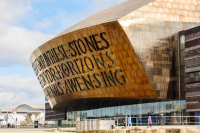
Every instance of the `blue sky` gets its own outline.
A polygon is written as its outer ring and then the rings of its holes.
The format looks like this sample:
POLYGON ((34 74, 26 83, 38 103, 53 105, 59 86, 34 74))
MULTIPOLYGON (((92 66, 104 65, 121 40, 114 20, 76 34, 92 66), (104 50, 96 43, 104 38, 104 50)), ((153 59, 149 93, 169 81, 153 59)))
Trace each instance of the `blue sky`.
POLYGON ((8 97, 11 98, 16 96, 16 98, 8 100, 8 107, 16 107, 17 105, 25 103, 30 104, 44 104, 44 94, 34 73, 30 64, 29 59, 31 53, 38 47, 58 34, 71 26, 95 13, 115 5, 126 0, 0 0, 0 67, 0 108, 6 107, 6 92, 8 92, 8 97))

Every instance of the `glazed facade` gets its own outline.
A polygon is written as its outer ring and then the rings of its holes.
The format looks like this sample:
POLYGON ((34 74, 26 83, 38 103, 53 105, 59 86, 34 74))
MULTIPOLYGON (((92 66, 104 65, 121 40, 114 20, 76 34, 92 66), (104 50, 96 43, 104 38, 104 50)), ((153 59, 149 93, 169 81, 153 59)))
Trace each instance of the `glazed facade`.
POLYGON ((90 117, 94 117, 134 115, 143 115, 151 113, 167 115, 176 112, 176 115, 184 115, 185 97, 186 93, 185 80, 184 58, 182 58, 184 51, 183 43, 180 42, 179 35, 179 31, 186 30, 200 25, 199 13, 200 7, 200 1, 196 0, 149 0, 133 1, 129 0, 98 13, 76 24, 39 47, 32 54, 30 60, 37 77, 48 100, 51 109, 55 111, 65 111, 67 120, 72 117, 75 119, 75 115, 69 116, 70 113, 84 116, 84 118, 90 117), (169 113, 168 108, 176 108, 178 107, 177 113, 174 109, 169 113))
MULTIPOLYGON (((66 119, 64 120, 57 117, 57 120, 53 119, 47 121, 48 125, 48 127, 56 127, 60 126, 65 127, 75 127, 76 120, 78 119, 82 121, 86 119, 114 119, 117 126, 117 120, 118 122, 118 126, 124 126, 124 122, 123 120, 125 116, 138 117, 138 118, 145 117, 149 115, 153 117, 157 117, 157 120, 160 120, 162 116, 187 116, 188 114, 186 111, 186 104, 185 100, 178 100, 176 101, 165 101, 161 102, 145 103, 129 105, 118 106, 110 107, 104 107, 96 109, 77 111, 67 111, 66 114, 66 119)), ((147 125, 147 124, 146 120, 145 122, 140 119, 136 120, 136 118, 132 118, 133 125, 147 125)), ((171 118, 164 118, 163 121, 165 121, 165 125, 167 122, 168 124, 173 123, 173 119, 171 118)), ((180 117, 176 120, 179 121, 177 122, 187 120, 184 118, 180 118, 180 117)), ((158 123, 154 123, 154 125, 161 125, 160 121, 156 122, 158 123)))

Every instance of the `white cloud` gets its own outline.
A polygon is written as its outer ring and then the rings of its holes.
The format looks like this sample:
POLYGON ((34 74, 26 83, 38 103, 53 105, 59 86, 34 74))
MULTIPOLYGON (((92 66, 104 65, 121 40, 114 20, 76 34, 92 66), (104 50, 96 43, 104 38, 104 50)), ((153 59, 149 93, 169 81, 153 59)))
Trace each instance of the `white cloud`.
POLYGON ((30 65, 29 62, 30 54, 39 46, 44 43, 48 40, 52 38, 55 35, 47 35, 40 32, 34 31, 30 31, 24 28, 13 26, 4 23, 0 23, 0 54, 1 52, 0 61, 0 67, 10 65, 10 63, 15 64, 30 65))
POLYGON ((52 20, 51 22, 49 18, 45 18, 40 22, 36 22, 34 26, 36 30, 37 29, 38 29, 42 30, 47 29, 54 24, 53 23, 52 20))
POLYGON ((32 29, 39 31, 41 31, 49 33, 57 33, 57 34, 63 30, 66 30, 61 27, 64 26, 65 26, 66 29, 66 26, 70 20, 70 15, 65 11, 67 10, 59 9, 57 11, 57 14, 53 15, 54 16, 48 17, 48 16, 44 18, 41 21, 37 22, 39 21, 32 19, 34 20, 30 20, 34 23, 33 27, 35 27, 32 29))
POLYGON ((39 83, 36 79, 36 77, 30 78, 22 78, 18 75, 12 75, 14 76, 6 77, 0 77, 0 103, 1 107, 6 107, 6 99, 7 93, 5 92, 8 92, 9 104, 10 107, 12 103, 12 105, 13 107, 23 103, 34 104, 44 104, 44 93, 39 83), (14 98, 12 97, 17 96, 14 98), (12 98, 14 99, 9 99, 12 98))
POLYGON ((30 11, 31 11, 31 6, 26 2, 28 1, 22 0, 8 0, 10 1, 6 0, 1 0, 0 3, 0 18, 1 22, 7 22, 11 23, 15 22, 14 23, 25 15, 30 11))
MULTIPOLYGON (((1 52, 0 61, 0 67, 11 65, 22 64, 20 65, 30 66, 29 61, 30 54, 39 46, 47 41, 53 37, 55 35, 44 34, 40 32, 36 31, 31 31, 22 27, 15 26, 14 24, 27 15, 32 9, 30 5, 31 0, 19 0, 21 1, 15 0, 1 0, 0 3, 0 54, 1 52)), ((39 27, 45 27, 45 25, 43 25, 39 27)))
MULTIPOLYGON (((0 60, 0 68, 3 67, 10 66, 18 64, 25 66, 30 66, 29 59, 31 54, 36 48, 50 39, 55 35, 46 34, 36 31, 32 31, 25 28, 21 27, 15 25, 32 10, 29 4, 30 0, 24 1, 26 0, 1 0, 0 3, 0 55, 1 53, 0 60)), ((6 93, 2 92, 8 92, 8 97, 11 98, 14 96, 17 96, 13 99, 8 99, 8 107, 15 107, 20 104, 27 103, 44 104, 44 94, 38 82, 36 77, 23 78, 20 74, 17 75, 13 73, 13 75, 8 77, 0 77, 0 107, 6 107, 7 104, 6 99, 6 93)))

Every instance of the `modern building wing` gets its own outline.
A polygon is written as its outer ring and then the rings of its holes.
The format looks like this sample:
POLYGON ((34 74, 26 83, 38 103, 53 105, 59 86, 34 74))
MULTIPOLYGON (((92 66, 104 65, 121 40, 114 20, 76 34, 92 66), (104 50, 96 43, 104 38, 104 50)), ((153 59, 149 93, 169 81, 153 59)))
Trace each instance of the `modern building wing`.
POLYGON ((37 115, 41 113, 41 112, 44 113, 45 107, 45 105, 33 104, 21 104, 16 107, 14 108, 0 108, 0 114, 7 114, 8 111, 9 114, 14 112, 13 111, 13 110, 19 114, 24 114, 22 115, 27 116, 27 114, 32 114, 30 113, 34 114, 36 113, 37 115))
POLYGON ((185 85, 186 91, 186 111, 194 113, 193 115, 195 115, 199 116, 200 106, 199 107, 200 96, 199 98, 200 93, 199 89, 200 83, 200 69, 199 64, 200 66, 200 60, 199 56, 200 54, 199 50, 200 46, 199 42, 200 38, 200 26, 199 26, 186 30, 182 31, 179 33, 180 39, 180 43, 182 47, 182 49, 184 49, 182 53, 182 61, 184 65, 185 74, 184 79, 185 77, 185 81, 186 87, 185 85))
POLYGON ((14 123, 20 124, 20 122, 30 119, 31 119, 32 114, 33 115, 35 115, 35 120, 37 120, 41 122, 42 123, 44 123, 44 117, 45 109, 45 105, 33 104, 21 104, 16 107, 14 108, 0 108, 0 119, 3 119, 3 124, 6 124, 6 122, 4 117, 8 114, 9 117, 8 121, 9 123, 13 123, 16 124, 14 123))
MULTIPOLYGON (((185 79, 181 72, 185 70, 182 66, 182 61, 179 37, 179 31, 186 30, 198 26, 200 23, 199 13, 200 9, 200 2, 196 0, 127 0, 127 1, 102 11, 91 16, 69 28, 39 47, 31 54, 30 61, 37 77, 47 98, 51 108, 55 111, 77 111, 119 106, 128 105, 157 102, 167 101, 178 100, 185 100, 186 91, 185 82, 181 79, 185 79)), ((185 106, 177 103, 171 105, 183 107, 185 106)))
POLYGON ((44 105, 34 104, 20 104, 22 105, 18 105, 15 109, 19 109, 24 108, 24 109, 31 108, 33 110, 34 109, 39 110, 37 109, 42 110, 46 109, 45 108, 45 106, 44 105))

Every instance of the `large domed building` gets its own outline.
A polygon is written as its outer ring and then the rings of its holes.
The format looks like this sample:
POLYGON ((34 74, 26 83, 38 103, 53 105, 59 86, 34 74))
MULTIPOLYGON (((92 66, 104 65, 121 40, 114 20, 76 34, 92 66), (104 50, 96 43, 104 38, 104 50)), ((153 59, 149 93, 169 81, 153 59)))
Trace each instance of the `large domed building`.
POLYGON ((70 126, 78 116, 82 119, 92 117, 96 118, 101 117, 110 117, 130 115, 135 116, 139 116, 147 114, 174 115, 174 113, 179 116, 186 115, 185 108, 186 104, 185 97, 186 96, 184 60, 184 47, 180 42, 180 36, 179 31, 186 30, 200 25, 200 5, 199 1, 193 0, 128 0, 119 4, 95 14, 74 25, 40 46, 31 54, 30 61, 37 77, 46 96, 48 102, 46 105, 47 111, 61 111, 66 114, 61 117, 54 117, 51 112, 47 120, 61 120, 70 126))

